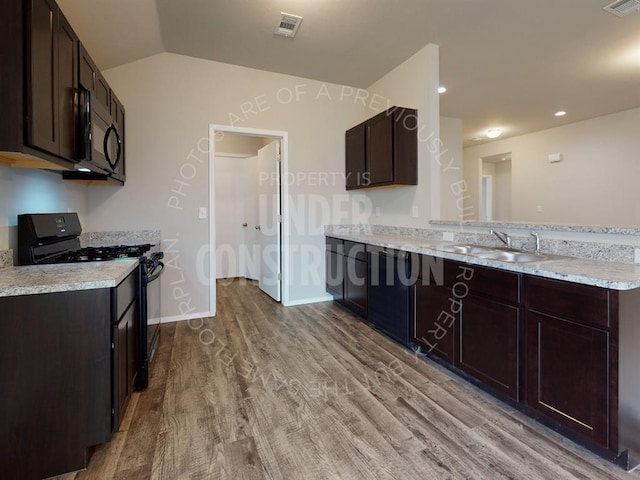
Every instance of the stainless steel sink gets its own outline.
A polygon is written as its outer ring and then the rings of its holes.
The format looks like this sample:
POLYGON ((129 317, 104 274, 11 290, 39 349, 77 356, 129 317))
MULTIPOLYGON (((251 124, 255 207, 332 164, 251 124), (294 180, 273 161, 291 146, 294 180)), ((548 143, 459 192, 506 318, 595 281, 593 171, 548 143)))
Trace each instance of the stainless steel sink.
POLYGON ((490 252, 496 249, 492 247, 487 247, 475 245, 450 244, 452 245, 442 245, 434 247, 438 250, 452 253, 465 254, 477 254, 490 252))
POLYGON ((526 252, 506 251, 491 251, 493 252, 478 253, 476 256, 480 258, 517 263, 523 263, 547 260, 549 257, 542 254, 526 252))

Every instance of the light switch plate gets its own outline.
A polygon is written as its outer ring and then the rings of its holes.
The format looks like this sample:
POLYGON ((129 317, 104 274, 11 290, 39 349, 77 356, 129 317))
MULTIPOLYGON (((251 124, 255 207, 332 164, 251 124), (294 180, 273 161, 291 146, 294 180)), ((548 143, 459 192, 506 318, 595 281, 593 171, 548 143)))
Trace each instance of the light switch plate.
POLYGON ((207 208, 205 207, 200 207, 199 210, 199 218, 202 219, 206 219, 207 217, 207 208))
POLYGON ((640 264, 640 248, 634 248, 634 263, 639 264, 640 264))
POLYGON ((454 241, 454 233, 452 232, 443 232, 443 240, 446 241, 454 241))

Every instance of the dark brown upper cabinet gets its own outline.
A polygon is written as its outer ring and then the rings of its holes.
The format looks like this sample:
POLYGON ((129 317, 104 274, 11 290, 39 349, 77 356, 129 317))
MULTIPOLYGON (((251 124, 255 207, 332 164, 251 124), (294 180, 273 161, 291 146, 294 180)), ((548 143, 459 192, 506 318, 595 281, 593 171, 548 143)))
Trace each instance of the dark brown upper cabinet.
POLYGON ((0 16, 6 20, 0 33, 0 59, 2 59, 3 73, 0 85, 0 108, 3 112, 0 121, 0 164, 6 165, 61 169, 72 168, 77 159, 76 150, 76 113, 75 98, 78 81, 78 38, 57 5, 53 0, 32 0, 23 2, 3 2, 0 6, 0 16))
POLYGON ((417 185, 418 176, 417 161, 417 110, 399 107, 393 107, 348 130, 345 135, 345 162, 346 190, 382 187, 417 185))
POLYGON ((111 98, 110 100, 111 91, 108 84, 103 76, 98 69, 88 53, 82 44, 80 44, 79 52, 80 58, 79 75, 80 85, 91 92, 92 96, 92 101, 98 101, 108 112, 111 108, 111 98))

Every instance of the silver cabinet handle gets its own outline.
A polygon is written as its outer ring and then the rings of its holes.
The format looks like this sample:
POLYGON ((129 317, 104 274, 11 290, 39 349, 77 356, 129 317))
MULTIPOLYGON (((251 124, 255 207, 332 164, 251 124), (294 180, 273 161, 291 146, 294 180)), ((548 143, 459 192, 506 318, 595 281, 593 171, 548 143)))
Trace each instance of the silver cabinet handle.
POLYGON ((257 226, 255 226, 256 231, 257 230, 261 230, 261 228, 258 224, 257 226))
POLYGON ((242 227, 247 227, 248 225, 246 222, 242 224, 242 227))

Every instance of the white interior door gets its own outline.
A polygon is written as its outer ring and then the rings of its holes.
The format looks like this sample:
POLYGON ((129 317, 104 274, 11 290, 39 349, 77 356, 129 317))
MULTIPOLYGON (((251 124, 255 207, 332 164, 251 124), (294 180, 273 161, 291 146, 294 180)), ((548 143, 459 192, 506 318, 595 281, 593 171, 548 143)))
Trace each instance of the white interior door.
POLYGON ((243 173, 240 167, 243 159, 239 158, 221 156, 216 158, 214 163, 215 175, 215 208, 216 234, 216 278, 234 278, 242 275, 240 260, 241 246, 244 242, 244 233, 240 219, 243 215, 244 207, 243 189, 237 187, 242 185, 243 179, 243 173))
POLYGON ((255 280, 259 280, 260 268, 260 254, 261 248, 258 237, 258 231, 254 228, 259 224, 258 215, 258 195, 257 191, 258 173, 258 156, 243 159, 243 178, 244 208, 243 217, 244 243, 241 248, 240 260, 242 276, 248 279, 255 280))
POLYGON ((281 254, 280 247, 281 227, 280 170, 280 141, 275 141, 258 150, 258 223, 256 227, 260 248, 260 263, 259 288, 277 301, 281 301, 281 254))

